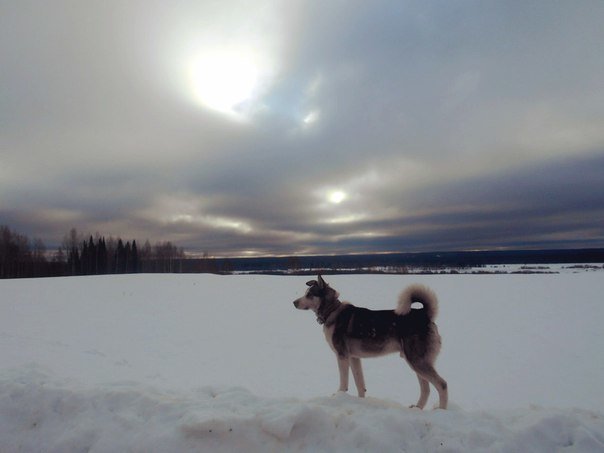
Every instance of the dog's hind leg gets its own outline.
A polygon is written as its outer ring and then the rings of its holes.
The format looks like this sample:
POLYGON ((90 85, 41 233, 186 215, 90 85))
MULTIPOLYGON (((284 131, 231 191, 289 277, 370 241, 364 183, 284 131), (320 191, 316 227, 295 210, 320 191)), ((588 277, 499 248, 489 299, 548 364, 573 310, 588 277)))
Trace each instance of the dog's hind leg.
POLYGON ((338 354, 337 358, 340 380, 340 385, 338 391, 341 392, 348 392, 349 373, 349 369, 350 365, 348 357, 340 357, 338 354))
MULTIPOLYGON (((446 381, 439 375, 431 364, 423 363, 412 363, 411 366, 418 375, 419 378, 429 381, 436 389, 439 395, 439 408, 446 409, 448 402, 448 386, 446 381)), ((421 381, 420 382, 420 387, 421 391, 420 400, 417 405, 421 407, 419 403, 422 402, 422 397, 424 392, 421 381)))
POLYGON ((366 390, 361 361, 361 358, 351 357, 350 359, 350 363, 356 387, 358 392, 358 396, 362 398, 365 397, 366 390))
POLYGON ((416 407, 420 409, 424 408, 429 396, 430 392, 430 386, 428 380, 424 379, 419 373, 416 372, 420 387, 420 396, 418 401, 415 405, 410 407, 416 407))

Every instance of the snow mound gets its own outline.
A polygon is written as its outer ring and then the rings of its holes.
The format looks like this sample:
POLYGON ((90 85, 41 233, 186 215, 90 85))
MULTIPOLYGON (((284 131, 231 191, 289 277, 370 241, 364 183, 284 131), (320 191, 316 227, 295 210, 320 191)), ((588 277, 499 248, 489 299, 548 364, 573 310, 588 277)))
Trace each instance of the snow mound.
POLYGON ((281 451, 519 451, 550 452, 569 447, 574 451, 604 451, 604 418, 601 414, 577 409, 556 410, 533 407, 525 410, 485 411, 464 411, 454 406, 453 410, 422 411, 406 408, 396 403, 374 398, 361 399, 345 394, 307 400, 258 397, 243 388, 205 388, 179 393, 159 391, 133 383, 87 387, 71 382, 57 382, 37 370, 21 371, 0 380, 0 436, 3 452, 54 452, 77 451, 104 452, 128 451, 163 452, 211 451, 224 452, 244 450, 248 452, 281 451))

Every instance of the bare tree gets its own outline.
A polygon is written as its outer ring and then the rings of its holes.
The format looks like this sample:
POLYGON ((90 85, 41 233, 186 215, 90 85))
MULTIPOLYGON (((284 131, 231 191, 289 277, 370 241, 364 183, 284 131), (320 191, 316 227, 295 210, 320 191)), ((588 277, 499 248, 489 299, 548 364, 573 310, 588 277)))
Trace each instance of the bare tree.
POLYGON ((71 275, 77 275, 80 271, 80 255, 79 246, 82 241, 81 235, 77 232, 76 228, 72 228, 68 234, 63 237, 62 247, 65 252, 67 256, 68 272, 71 275))
POLYGON ((44 275, 44 269, 47 262, 46 255, 46 247, 44 243, 40 238, 36 238, 33 242, 32 253, 31 253, 33 269, 33 276, 37 277, 44 275))

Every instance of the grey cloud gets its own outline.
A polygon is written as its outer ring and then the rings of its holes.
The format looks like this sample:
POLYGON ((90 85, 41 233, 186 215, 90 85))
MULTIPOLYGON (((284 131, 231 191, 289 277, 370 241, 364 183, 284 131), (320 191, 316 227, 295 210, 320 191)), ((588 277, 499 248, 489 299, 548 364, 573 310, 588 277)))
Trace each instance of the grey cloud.
POLYGON ((207 250, 214 254, 312 252, 350 252, 602 244, 601 155, 604 139, 601 126, 604 115, 604 60, 600 54, 604 8, 600 2, 511 4, 507 2, 358 2, 342 3, 269 1, 251 15, 229 10, 229 3, 183 2, 171 7, 145 2, 117 2, 106 4, 3 2, 0 30, 0 221, 51 244, 72 226, 85 231, 173 240, 192 250, 207 250), (181 40, 205 31, 226 42, 265 26, 270 33, 280 69, 249 123, 234 123, 191 102, 177 85, 178 45, 192 46, 181 40), (337 206, 326 201, 327 190, 347 190, 348 198, 337 206), (306 126, 301 120, 312 111, 318 112, 317 122, 306 126))

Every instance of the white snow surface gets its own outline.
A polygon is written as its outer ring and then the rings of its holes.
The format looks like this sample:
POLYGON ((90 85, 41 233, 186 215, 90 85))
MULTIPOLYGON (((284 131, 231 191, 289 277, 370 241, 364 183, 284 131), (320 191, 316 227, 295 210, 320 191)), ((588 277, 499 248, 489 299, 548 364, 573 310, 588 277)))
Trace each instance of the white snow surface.
MULTIPOLYGON (((341 299, 373 309, 394 309, 399 291, 415 281, 433 287, 441 302, 437 321, 444 345, 435 367, 448 382, 451 405, 447 411, 409 409, 420 393, 416 377, 397 354, 363 361, 369 397, 358 399, 352 381, 349 394, 336 394, 338 374, 335 360, 312 313, 295 310, 291 302, 304 293, 307 277, 183 275, 135 275, 0 281, 0 452, 91 452, 302 451, 490 451, 503 452, 604 451, 604 379, 603 302, 604 279, 601 272, 544 275, 344 275, 324 277, 341 293, 341 299)), ((436 404, 437 394, 433 389, 429 405, 436 404)))

